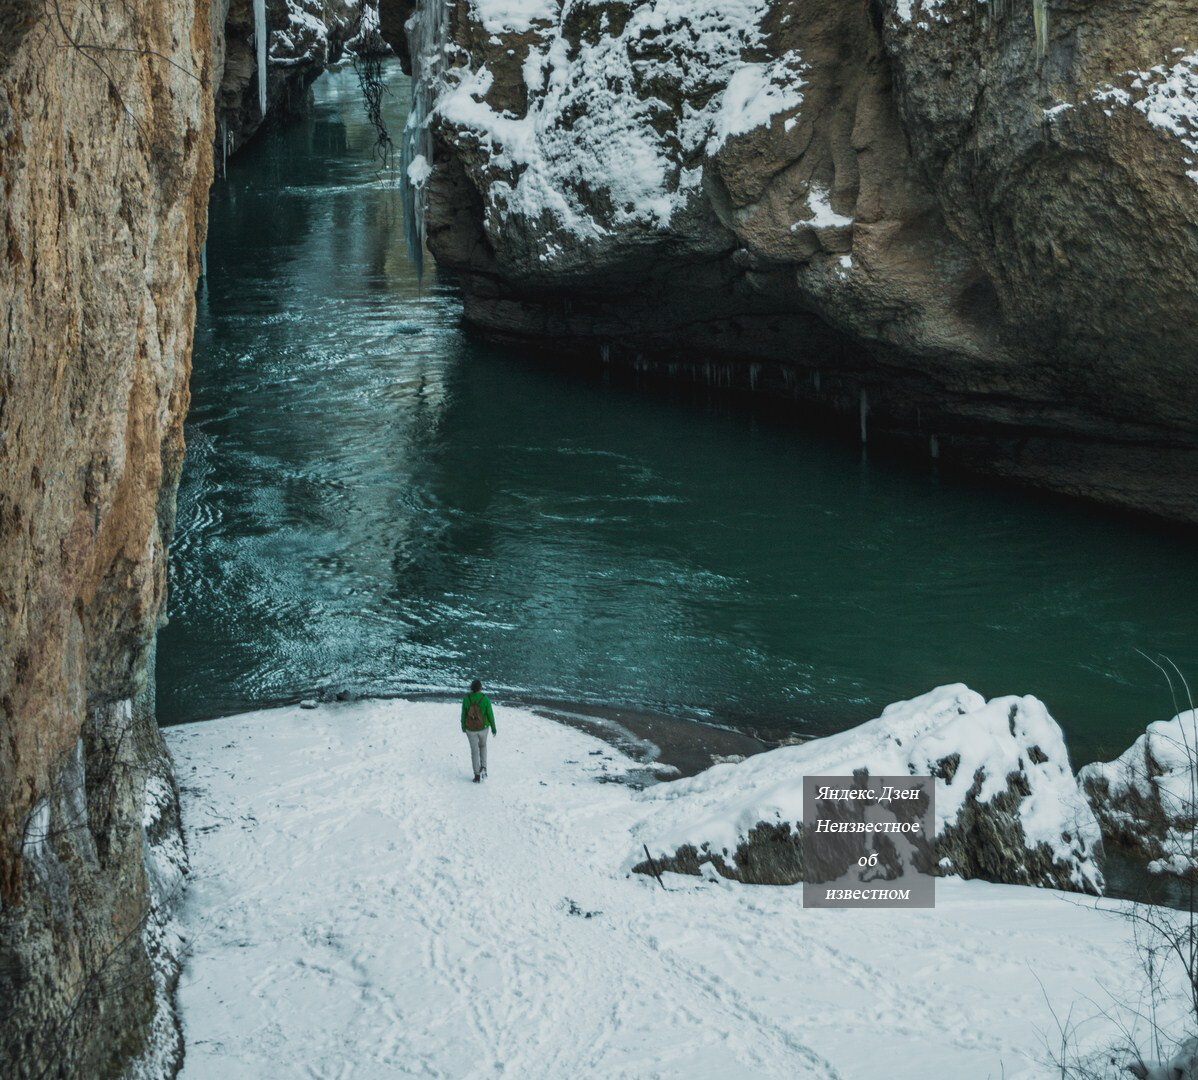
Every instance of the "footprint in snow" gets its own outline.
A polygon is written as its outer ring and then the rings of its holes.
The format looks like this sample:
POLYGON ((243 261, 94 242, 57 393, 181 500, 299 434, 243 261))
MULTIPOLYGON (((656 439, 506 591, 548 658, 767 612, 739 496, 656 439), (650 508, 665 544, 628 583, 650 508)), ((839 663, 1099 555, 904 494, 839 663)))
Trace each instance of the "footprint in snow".
POLYGON ((597 910, 593 911, 588 911, 581 908, 573 899, 566 897, 563 902, 568 905, 566 910, 569 915, 582 917, 588 919, 601 915, 602 911, 597 910))

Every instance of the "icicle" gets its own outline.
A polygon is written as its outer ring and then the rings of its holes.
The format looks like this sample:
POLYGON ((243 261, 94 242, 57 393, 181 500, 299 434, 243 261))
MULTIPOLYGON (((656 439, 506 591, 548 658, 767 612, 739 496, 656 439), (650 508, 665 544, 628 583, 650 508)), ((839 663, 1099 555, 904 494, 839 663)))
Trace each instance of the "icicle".
POLYGON ((863 387, 860 392, 859 406, 860 426, 860 440, 863 445, 867 443, 868 400, 866 391, 863 387))
POLYGON ((929 447, 930 458, 934 461, 938 460, 940 455, 940 448, 938 436, 934 434, 930 436, 929 447))
POLYGON ((201 263, 200 274, 201 278, 206 279, 207 277, 207 268, 206 241, 201 248, 201 263))
POLYGON ((433 139, 430 125, 431 113, 443 84, 446 64, 445 57, 449 29, 448 0, 421 0, 408 23, 408 38, 413 68, 412 81, 412 102, 402 140, 400 159, 405 231, 409 254, 419 274, 423 272, 423 255, 426 238, 427 175, 433 164, 433 139), (423 182, 413 183, 409 168, 418 157, 423 157, 423 182))
POLYGON ((227 175, 228 137, 226 118, 222 114, 221 121, 221 141, 222 145, 221 174, 223 180, 227 175))
POLYGON ((1033 17, 1035 33, 1035 50, 1037 59, 1042 60, 1046 54, 1048 43, 1048 30, 1049 24, 1047 0, 1033 0, 1033 17))
POLYGON ((267 106, 266 80, 267 54, 266 0, 254 0, 254 28, 257 59, 257 78, 260 115, 265 118, 267 106))

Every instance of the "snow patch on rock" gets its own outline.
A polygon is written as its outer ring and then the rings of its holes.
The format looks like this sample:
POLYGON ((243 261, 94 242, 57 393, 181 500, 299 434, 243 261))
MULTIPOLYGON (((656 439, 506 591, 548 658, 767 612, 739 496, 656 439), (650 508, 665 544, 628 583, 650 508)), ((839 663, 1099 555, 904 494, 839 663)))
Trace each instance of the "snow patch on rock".
MULTIPOLYGON (((1155 127, 1161 128, 1176 136, 1189 151, 1198 153, 1198 50, 1184 57, 1172 66, 1160 65, 1141 75, 1140 80, 1145 84, 1146 94, 1135 105, 1155 127)), ((1186 174, 1198 184, 1198 170, 1191 170, 1186 174)))
MULTIPOLYGON (((722 147, 729 138, 769 124, 773 117, 783 112, 797 109, 804 99, 800 89, 805 85, 801 75, 802 65, 796 53, 790 52, 769 64, 749 64, 735 70, 723 93, 719 109, 713 121, 713 134, 708 146, 709 153, 722 147)), ((787 130, 794 126, 789 118, 787 130)))
POLYGON ((812 215, 791 225, 791 231, 795 232, 802 228, 827 228, 852 226, 854 218, 836 213, 831 206, 830 196, 827 190, 813 183, 808 190, 808 206, 812 215))
POLYGON ((1198 870, 1198 710, 1182 712, 1170 720, 1155 722, 1117 760, 1086 765, 1078 774, 1106 836, 1114 844, 1128 848, 1147 860, 1150 872, 1182 874, 1198 870))
MULTIPOLYGON (((484 57, 458 56, 464 63, 447 67, 435 91, 431 118, 449 128, 455 141, 479 151, 472 158, 492 226, 517 216, 537 225, 537 243, 552 244, 555 229, 584 240, 630 225, 663 232, 698 191, 702 158, 718 152, 727 140, 768 123, 777 114, 800 107, 802 59, 793 51, 769 63, 745 63, 745 55, 764 46, 761 21, 768 9, 767 0, 655 0, 634 4, 618 30, 604 11, 598 19, 598 30, 573 39, 567 22, 579 13, 578 3, 559 10, 547 0, 472 0, 470 15, 487 33, 524 35, 517 44, 529 48, 521 69, 529 100, 523 116, 488 101, 494 80, 484 57), (680 95, 679 101, 663 101, 653 88, 668 86, 680 95)), ((414 19, 431 20, 436 0, 424 0, 414 19)))
POLYGON ((470 7, 472 17, 489 33, 495 35, 526 32, 537 22, 555 22, 558 14, 558 4, 553 0, 471 0, 470 7))
MULTIPOLYGON (((1163 63, 1144 71, 1128 71, 1122 76, 1123 87, 1106 84, 1091 93, 1090 99, 1103 105, 1107 116, 1113 115, 1112 105, 1133 107, 1144 115, 1150 124, 1176 137, 1188 153, 1198 154, 1198 50, 1170 62, 1163 63)), ((1198 184, 1198 169, 1190 169, 1186 174, 1198 184)), ((1193 158, 1185 157, 1186 164, 1194 164, 1193 158)))
POLYGON ((422 188, 427 182, 432 170, 427 160, 423 154, 417 154, 408 164, 406 174, 408 180, 415 188, 422 188))
MULTIPOLYGON (((922 16, 933 17, 938 21, 947 23, 949 19, 947 12, 943 10, 943 0, 896 0, 895 11, 900 20, 907 23, 912 22, 916 5, 922 16)), ((925 22, 917 24, 921 29, 929 29, 929 24, 925 22)))

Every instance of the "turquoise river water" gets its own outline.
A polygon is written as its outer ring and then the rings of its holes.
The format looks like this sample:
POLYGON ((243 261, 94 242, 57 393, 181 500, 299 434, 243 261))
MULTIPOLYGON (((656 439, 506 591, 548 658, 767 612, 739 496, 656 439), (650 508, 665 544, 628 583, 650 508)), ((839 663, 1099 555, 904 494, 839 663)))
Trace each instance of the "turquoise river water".
MULTIPOLYGON (((260 138, 233 161, 212 195, 206 278, 200 288, 186 462, 171 567, 170 620, 158 644, 159 712, 163 724, 198 719, 312 695, 454 693, 477 672, 500 699, 556 701, 705 719, 774 736, 834 731, 874 716, 885 704, 958 679, 987 694, 1036 693, 1066 728, 1076 763, 1119 752, 1151 721, 1171 715, 1164 679, 1137 651, 1167 654, 1198 679, 1198 552, 1190 537, 864 455, 860 448, 805 430, 796 417, 746 401, 648 385, 561 357, 552 363, 482 344, 462 330, 460 300, 452 281, 417 277, 406 254, 396 177, 380 168, 352 69, 323 75, 310 120, 260 138)), ((386 115, 394 133, 402 126, 408 83, 394 67, 386 115)))

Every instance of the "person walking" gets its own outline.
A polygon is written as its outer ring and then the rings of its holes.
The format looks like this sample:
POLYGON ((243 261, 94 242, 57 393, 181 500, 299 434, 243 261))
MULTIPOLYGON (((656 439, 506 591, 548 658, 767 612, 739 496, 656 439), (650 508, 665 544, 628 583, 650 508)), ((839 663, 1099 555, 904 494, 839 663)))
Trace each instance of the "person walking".
POLYGON ((491 701, 482 692, 481 680, 476 679, 471 683, 469 692, 463 699, 461 713, 461 725, 469 740, 475 783, 480 783, 487 775, 487 746, 488 728, 492 735, 497 735, 491 701))

